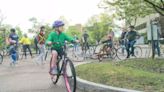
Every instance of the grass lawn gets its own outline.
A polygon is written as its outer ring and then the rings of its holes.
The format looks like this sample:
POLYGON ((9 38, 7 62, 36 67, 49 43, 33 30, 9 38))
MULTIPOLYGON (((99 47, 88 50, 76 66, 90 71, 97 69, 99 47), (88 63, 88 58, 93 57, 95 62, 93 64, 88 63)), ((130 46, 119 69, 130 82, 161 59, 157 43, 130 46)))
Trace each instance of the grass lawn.
POLYGON ((108 85, 113 86, 124 88, 139 90, 149 92, 164 92, 164 60, 160 59, 154 59, 156 60, 148 59, 136 59, 134 60, 130 59, 125 61, 119 62, 112 62, 94 63, 86 64, 78 66, 76 69, 77 74, 80 78, 94 82, 108 85))

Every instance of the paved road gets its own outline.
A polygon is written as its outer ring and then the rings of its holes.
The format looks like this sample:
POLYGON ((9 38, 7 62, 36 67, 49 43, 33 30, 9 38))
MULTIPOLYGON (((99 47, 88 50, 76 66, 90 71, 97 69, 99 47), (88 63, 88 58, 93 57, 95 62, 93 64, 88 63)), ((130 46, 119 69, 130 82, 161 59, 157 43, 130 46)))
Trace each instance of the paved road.
MULTIPOLYGON (((39 66, 33 61, 35 61, 35 57, 34 59, 21 60, 15 67, 10 67, 9 63, 9 59, 4 58, 6 59, 5 60, 1 66, 0 64, 0 92, 66 92, 65 87, 63 83, 63 81, 62 77, 57 85, 53 85, 48 74, 48 69, 49 65, 48 62, 47 63, 43 65, 39 65, 39 66)), ((78 91, 76 92, 80 92, 82 91, 78 91)))

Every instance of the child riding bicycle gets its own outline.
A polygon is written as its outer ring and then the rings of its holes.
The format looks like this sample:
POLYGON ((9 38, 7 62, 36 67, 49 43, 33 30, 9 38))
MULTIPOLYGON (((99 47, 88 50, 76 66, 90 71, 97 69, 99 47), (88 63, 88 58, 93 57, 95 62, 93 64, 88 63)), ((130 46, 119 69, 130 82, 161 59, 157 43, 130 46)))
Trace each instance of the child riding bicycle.
POLYGON ((9 36, 9 39, 8 40, 10 45, 9 50, 11 57, 12 61, 11 61, 10 65, 15 65, 18 58, 18 56, 16 55, 18 55, 17 51, 18 45, 18 40, 19 38, 15 31, 17 31, 13 28, 10 30, 11 32, 9 36))
POLYGON ((53 23, 53 27, 54 31, 51 32, 48 36, 46 43, 49 45, 51 45, 52 55, 52 62, 50 66, 50 72, 49 70, 50 75, 54 75, 57 74, 57 68, 56 64, 58 56, 62 56, 64 54, 63 52, 63 48, 61 48, 65 45, 65 41, 71 42, 74 43, 79 41, 75 40, 72 38, 68 36, 64 33, 63 34, 64 28, 64 22, 59 20, 57 20, 53 23), (53 44, 55 43, 61 43, 59 44, 53 44))

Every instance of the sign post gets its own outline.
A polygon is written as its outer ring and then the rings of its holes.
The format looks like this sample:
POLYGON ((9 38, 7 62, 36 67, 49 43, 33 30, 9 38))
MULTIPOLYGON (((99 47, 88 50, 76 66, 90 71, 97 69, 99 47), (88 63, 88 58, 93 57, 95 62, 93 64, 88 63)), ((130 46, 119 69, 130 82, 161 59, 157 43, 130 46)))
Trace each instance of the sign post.
POLYGON ((151 29, 151 38, 152 50, 152 56, 153 60, 155 56, 155 46, 154 48, 155 44, 154 46, 154 41, 153 28, 153 21, 151 19, 150 23, 151 29))

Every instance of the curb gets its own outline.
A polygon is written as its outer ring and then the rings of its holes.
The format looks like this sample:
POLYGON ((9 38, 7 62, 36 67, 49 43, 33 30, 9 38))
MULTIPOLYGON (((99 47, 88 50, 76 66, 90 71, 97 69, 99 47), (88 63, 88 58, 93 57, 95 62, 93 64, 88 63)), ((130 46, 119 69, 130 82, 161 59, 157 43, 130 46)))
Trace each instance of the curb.
POLYGON ((78 77, 77 78, 77 88, 83 91, 84 92, 142 92, 140 91, 127 89, 115 87, 105 85, 101 84, 99 84, 92 82, 81 79, 78 77))
MULTIPOLYGON (((121 88, 110 86, 105 85, 101 84, 99 84, 85 80, 81 79, 82 78, 77 77, 77 88, 84 92, 143 92, 141 91, 133 90, 121 88)), ((92 62, 85 62, 87 63, 82 63, 85 64, 90 63, 92 62)), ((76 67, 79 65, 74 66, 76 67)), ((82 65, 82 64, 78 64, 81 65, 82 65)))

